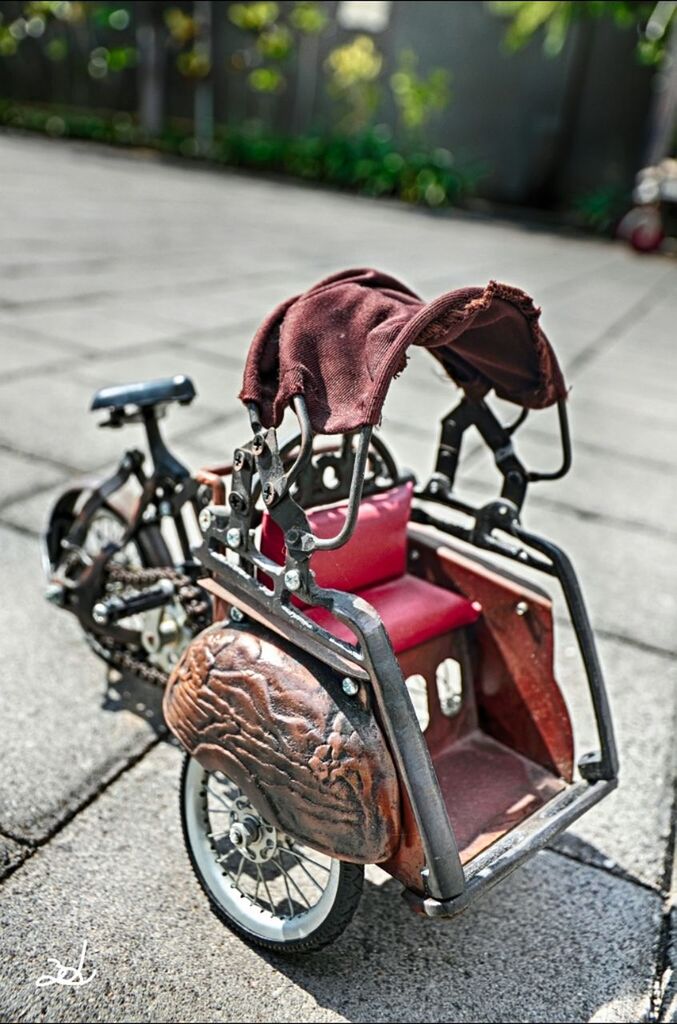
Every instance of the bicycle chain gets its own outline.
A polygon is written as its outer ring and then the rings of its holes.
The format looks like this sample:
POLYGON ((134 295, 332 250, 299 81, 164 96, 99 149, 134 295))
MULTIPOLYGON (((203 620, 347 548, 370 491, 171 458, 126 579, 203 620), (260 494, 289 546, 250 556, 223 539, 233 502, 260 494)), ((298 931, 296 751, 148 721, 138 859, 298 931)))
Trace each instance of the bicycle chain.
MULTIPOLYGON (((106 568, 106 583, 117 583, 137 589, 153 585, 163 579, 168 579, 175 585, 177 596, 185 612, 193 635, 210 623, 211 604, 208 597, 194 582, 191 577, 172 568, 129 569, 114 563, 109 563, 106 568)), ((154 685, 164 688, 168 679, 168 674, 144 660, 136 657, 107 638, 96 637, 92 634, 87 634, 88 641, 95 651, 109 664, 122 671, 131 673, 154 685)))

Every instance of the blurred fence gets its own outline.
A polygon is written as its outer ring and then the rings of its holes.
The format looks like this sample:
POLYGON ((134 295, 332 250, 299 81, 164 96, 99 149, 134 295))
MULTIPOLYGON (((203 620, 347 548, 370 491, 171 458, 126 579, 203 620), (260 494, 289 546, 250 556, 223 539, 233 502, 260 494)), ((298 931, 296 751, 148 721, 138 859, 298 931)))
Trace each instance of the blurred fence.
MULTIPOLYGON (((319 138, 355 138, 369 131, 369 146, 352 155, 370 182, 366 190, 398 193, 436 205, 470 188, 491 199, 520 203, 560 203, 600 188, 628 188, 639 162, 649 97, 650 73, 633 59, 634 37, 602 22, 577 24, 558 59, 548 59, 536 43, 514 56, 501 48, 504 25, 480 2, 315 3, 311 2, 198 3, 0 3, 0 100, 118 113, 108 134, 122 142, 170 134, 179 124, 182 150, 247 163, 238 132, 273 148, 285 139, 297 141, 268 162, 310 177, 332 177, 319 138), (411 180, 398 167, 398 161, 415 155, 411 180), (406 194, 408 181, 423 183, 422 189, 406 194), (388 182, 404 175, 396 190, 388 182)), ((30 116, 9 113, 8 123, 30 123, 30 116)), ((68 132, 67 121, 56 119, 51 130, 68 132)))

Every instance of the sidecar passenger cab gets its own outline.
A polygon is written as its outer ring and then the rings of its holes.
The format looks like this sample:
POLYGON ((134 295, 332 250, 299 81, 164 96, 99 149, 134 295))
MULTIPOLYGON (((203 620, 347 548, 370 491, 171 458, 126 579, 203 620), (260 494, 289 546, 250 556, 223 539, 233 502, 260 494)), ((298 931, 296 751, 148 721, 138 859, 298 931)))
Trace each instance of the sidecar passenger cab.
MULTIPOLYGON (((569 720, 552 673, 551 606, 545 597, 481 567, 419 529, 410 521, 413 485, 407 482, 362 499, 352 538, 337 549, 316 551, 310 560, 318 586, 351 592, 373 605, 387 630, 440 782, 444 801, 457 838, 461 862, 466 863, 547 802, 571 779, 573 753, 569 720), (528 614, 520 614, 527 598, 528 614)), ((346 501, 307 511, 310 528, 321 539, 337 535, 346 519, 346 501)), ((285 564, 284 535, 268 513, 263 514, 260 551, 278 564, 285 564)), ((325 608, 303 606, 304 614, 341 640, 356 644, 356 635, 325 608)))

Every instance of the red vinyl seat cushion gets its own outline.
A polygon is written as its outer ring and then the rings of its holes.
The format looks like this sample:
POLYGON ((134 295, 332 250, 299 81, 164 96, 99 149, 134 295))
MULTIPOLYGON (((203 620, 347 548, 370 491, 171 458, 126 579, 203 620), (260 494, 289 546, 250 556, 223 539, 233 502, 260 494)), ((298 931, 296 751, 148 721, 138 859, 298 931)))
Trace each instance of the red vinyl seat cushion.
MULTIPOLYGON (((407 545, 406 533, 410 512, 413 485, 408 482, 383 493, 370 496, 361 502, 355 528, 351 537, 345 545, 333 551, 317 551, 312 555, 310 564, 319 586, 339 589, 351 592, 403 575, 406 569, 407 545)), ((346 503, 312 510, 307 515, 313 534, 324 539, 335 536, 345 523, 346 503)), ((281 530, 268 514, 264 513, 262 525, 261 552, 279 565, 285 563, 284 537, 281 530)))
MULTIPOLYGON (((315 551, 310 563, 320 587, 337 589, 357 594, 375 607, 385 626, 397 654, 446 632, 475 622, 481 611, 480 606, 464 597, 406 573, 407 559, 407 531, 413 486, 410 482, 371 496, 361 502, 354 531, 348 543, 333 551, 315 551)), ((309 524, 315 535, 324 538, 336 535, 345 522, 346 507, 344 503, 313 510, 308 513, 309 524)), ((261 552, 278 564, 285 564, 284 534, 268 514, 264 513, 261 540, 261 552)), ((318 624, 340 639, 355 643, 355 635, 326 609, 303 606, 306 614, 318 624)))
MULTIPOLYGON (((385 626, 396 654, 403 652, 446 632, 476 622, 481 612, 481 606, 456 593, 446 590, 419 578, 406 574, 399 578, 360 591, 359 595, 376 609, 385 626)), ((324 608, 306 608, 305 613, 319 625, 341 640, 356 643, 356 638, 350 629, 324 608)))

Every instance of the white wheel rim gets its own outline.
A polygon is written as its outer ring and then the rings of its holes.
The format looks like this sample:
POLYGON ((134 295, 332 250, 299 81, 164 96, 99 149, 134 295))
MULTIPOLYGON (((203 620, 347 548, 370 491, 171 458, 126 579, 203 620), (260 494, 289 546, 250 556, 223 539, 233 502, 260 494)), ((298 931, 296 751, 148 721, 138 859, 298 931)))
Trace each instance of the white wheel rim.
POLYGON ((340 874, 340 862, 293 841, 287 836, 273 829, 249 806, 263 828, 258 831, 265 837, 274 832, 275 852, 261 852, 265 844, 257 837, 245 854, 230 841, 229 832, 232 811, 242 818, 243 812, 234 808, 235 794, 247 801, 231 780, 219 773, 209 774, 192 757, 184 777, 183 801, 188 842, 198 870, 212 897, 225 914, 246 931, 259 938, 272 942, 287 943, 307 938, 319 928, 329 915, 335 902, 340 874))

